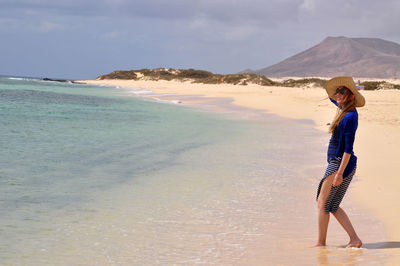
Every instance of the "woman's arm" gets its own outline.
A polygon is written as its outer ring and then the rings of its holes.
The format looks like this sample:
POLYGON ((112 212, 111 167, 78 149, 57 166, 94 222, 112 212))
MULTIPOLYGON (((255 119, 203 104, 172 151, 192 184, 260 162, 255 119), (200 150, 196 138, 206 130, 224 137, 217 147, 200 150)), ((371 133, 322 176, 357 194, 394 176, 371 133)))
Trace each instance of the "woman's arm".
POLYGON ((339 169, 335 175, 334 179, 333 180, 333 186, 338 186, 342 183, 343 179, 343 175, 344 171, 346 168, 352 154, 344 152, 343 155, 339 169))
POLYGON ((341 105, 338 104, 337 101, 329 97, 330 101, 335 104, 335 105, 341 109, 342 108, 341 105))
POLYGON ((353 146, 358 123, 358 117, 357 113, 351 112, 344 117, 339 126, 344 125, 340 129, 343 133, 344 151, 339 169, 334 178, 333 185, 337 186, 341 184, 343 179, 343 174, 347 166, 352 154, 353 150, 353 146))

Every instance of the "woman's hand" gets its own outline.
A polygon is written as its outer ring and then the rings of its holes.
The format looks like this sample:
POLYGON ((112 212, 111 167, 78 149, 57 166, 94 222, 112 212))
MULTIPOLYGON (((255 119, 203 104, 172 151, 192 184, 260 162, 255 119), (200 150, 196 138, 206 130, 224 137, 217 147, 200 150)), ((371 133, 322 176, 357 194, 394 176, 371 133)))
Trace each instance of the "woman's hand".
POLYGON ((332 185, 335 186, 339 186, 343 181, 343 174, 347 166, 351 156, 351 154, 349 153, 344 152, 341 162, 340 166, 334 177, 332 185))
POLYGON ((338 172, 337 172, 335 176, 334 177, 332 185, 335 186, 339 186, 343 181, 343 174, 338 172))

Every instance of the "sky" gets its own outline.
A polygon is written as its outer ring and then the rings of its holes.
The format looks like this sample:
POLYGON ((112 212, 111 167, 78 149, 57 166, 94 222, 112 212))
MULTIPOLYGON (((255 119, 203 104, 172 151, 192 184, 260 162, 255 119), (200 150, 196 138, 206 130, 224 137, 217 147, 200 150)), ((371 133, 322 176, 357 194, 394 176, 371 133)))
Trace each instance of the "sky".
POLYGON ((166 67, 184 69, 188 68, 201 69, 223 74, 236 73, 245 69, 260 69, 279 62, 317 44, 329 36, 364 37, 379 38, 400 43, 400 0, 197 0, 0 0, 0 75, 79 79, 93 79, 100 75, 109 73, 115 70, 123 70, 166 67))

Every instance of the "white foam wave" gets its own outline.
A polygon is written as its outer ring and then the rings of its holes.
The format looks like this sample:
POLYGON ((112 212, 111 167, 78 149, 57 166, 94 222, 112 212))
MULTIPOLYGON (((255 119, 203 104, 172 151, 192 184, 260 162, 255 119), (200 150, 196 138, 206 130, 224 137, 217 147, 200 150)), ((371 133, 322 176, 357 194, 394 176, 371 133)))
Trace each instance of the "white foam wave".
POLYGON ((179 100, 165 100, 158 98, 154 97, 153 99, 159 102, 165 103, 176 104, 180 104, 183 103, 179 100))
POLYGON ((137 95, 148 95, 153 94, 155 93, 149 90, 134 90, 132 91, 131 92, 137 95))
POLYGON ((40 79, 31 78, 27 78, 13 77, 4 77, 7 79, 11 80, 26 81, 36 81, 40 79))

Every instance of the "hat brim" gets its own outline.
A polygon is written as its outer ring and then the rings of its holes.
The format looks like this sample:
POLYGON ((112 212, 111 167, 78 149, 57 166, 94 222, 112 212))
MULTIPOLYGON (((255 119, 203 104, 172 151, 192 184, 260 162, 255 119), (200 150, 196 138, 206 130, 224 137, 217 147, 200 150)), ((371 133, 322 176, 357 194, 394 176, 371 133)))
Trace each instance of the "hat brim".
POLYGON ((329 97, 335 100, 337 99, 336 90, 337 88, 343 86, 347 87, 355 96, 355 106, 357 107, 361 107, 365 105, 365 98, 361 95, 356 86, 356 85, 353 80, 352 77, 336 77, 331 79, 325 84, 325 88, 327 93, 329 97))

